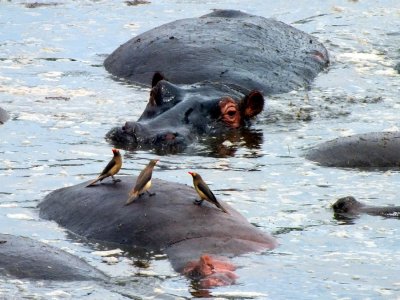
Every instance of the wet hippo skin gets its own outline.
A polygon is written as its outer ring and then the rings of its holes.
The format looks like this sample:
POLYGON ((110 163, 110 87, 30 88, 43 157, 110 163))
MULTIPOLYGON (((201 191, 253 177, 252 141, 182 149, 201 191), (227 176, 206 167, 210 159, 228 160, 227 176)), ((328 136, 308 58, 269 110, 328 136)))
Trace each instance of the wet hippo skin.
POLYGON ((0 125, 5 123, 9 118, 9 116, 7 112, 3 109, 0 106, 0 125))
POLYGON ((260 251, 274 248, 277 244, 274 238, 253 226, 241 215, 227 204, 221 203, 230 212, 228 214, 207 203, 200 206, 193 204, 193 200, 199 198, 193 188, 185 185, 154 179, 151 190, 155 195, 150 197, 146 194, 128 206, 124 206, 136 177, 120 177, 122 182, 116 184, 105 183, 92 188, 85 188, 86 183, 56 190, 49 194, 39 205, 41 217, 54 221, 73 232, 89 239, 143 248, 149 251, 162 251, 167 254, 171 263, 175 270, 190 275, 187 267, 200 259, 207 259, 206 255, 220 262, 227 258, 254 251, 260 251))
POLYGON ((200 136, 229 138, 232 132, 239 134, 239 129, 248 129, 251 119, 260 113, 264 106, 264 98, 259 91, 235 90, 226 85, 217 83, 203 83, 186 86, 178 86, 168 81, 159 73, 155 73, 153 80, 153 87, 150 92, 149 102, 137 122, 126 122, 124 126, 111 129, 106 136, 116 147, 127 149, 156 149, 165 152, 178 152, 183 150, 194 140, 200 136))
POLYGON ((347 196, 337 200, 332 206, 333 210, 334 210, 335 214, 339 215, 348 216, 355 216, 361 214, 367 214, 371 215, 389 217, 400 218, 400 206, 373 206, 364 204, 358 201, 352 196, 347 196))
POLYGON ((313 149, 309 150, 305 157, 310 160, 317 162, 322 166, 337 167, 360 168, 400 168, 400 132, 370 132, 372 133, 359 134, 346 137, 342 137, 316 145, 313 149))
POLYGON ((288 92, 296 88, 308 86, 316 76, 329 62, 327 50, 316 38, 293 27, 278 21, 233 10, 216 10, 215 12, 196 18, 191 18, 179 20, 163 25, 138 35, 119 47, 105 60, 104 65, 107 70, 115 76, 146 85, 150 85, 154 72, 160 72, 173 83, 180 84, 190 84, 205 81, 218 82, 241 87, 251 90, 258 90, 265 94, 288 92))
POLYGON ((6 234, 0 234, 0 274, 13 277, 40 280, 57 280, 66 281, 89 280, 105 280, 106 276, 80 259, 66 252, 38 241, 33 240, 25 237, 19 237, 6 234))
POLYGON ((105 137, 117 147, 131 150, 136 148, 164 150, 166 152, 181 152, 199 136, 217 137, 230 131, 248 127, 250 119, 258 115, 264 109, 264 95, 287 92, 294 89, 308 87, 317 74, 329 64, 328 53, 324 46, 313 37, 288 25, 278 21, 231 10, 218 10, 210 14, 197 18, 185 19, 166 24, 143 33, 120 46, 105 60, 104 65, 109 72, 120 78, 152 87, 147 107, 137 122, 126 122, 125 125, 111 129, 105 137), (245 98, 254 100, 247 104, 245 98))

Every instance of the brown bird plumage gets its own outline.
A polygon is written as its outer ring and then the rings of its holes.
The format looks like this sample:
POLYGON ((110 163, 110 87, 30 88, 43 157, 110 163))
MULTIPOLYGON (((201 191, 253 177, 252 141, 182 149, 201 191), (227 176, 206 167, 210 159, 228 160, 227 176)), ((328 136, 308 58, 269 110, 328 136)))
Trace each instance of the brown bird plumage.
POLYGON ((114 184, 115 183, 120 181, 120 179, 115 179, 114 176, 118 173, 121 168, 122 164, 122 158, 120 153, 118 149, 113 148, 112 151, 114 155, 113 157, 98 177, 87 185, 87 187, 92 186, 96 183, 96 182, 101 181, 106 178, 111 176, 113 180, 114 184))
POLYGON ((194 172, 188 172, 193 178, 193 184, 195 188, 196 191, 200 197, 200 200, 196 200, 194 204, 201 205, 203 201, 204 200, 205 200, 213 204, 219 208, 224 212, 229 214, 227 210, 219 203, 215 196, 206 183, 205 183, 200 175, 194 172))
POLYGON ((152 159, 148 164, 141 172, 137 178, 134 188, 129 192, 129 197, 125 205, 129 205, 144 193, 146 192, 151 196, 155 194, 148 191, 150 189, 151 185, 152 172, 154 167, 157 163, 160 160, 156 159, 152 159))

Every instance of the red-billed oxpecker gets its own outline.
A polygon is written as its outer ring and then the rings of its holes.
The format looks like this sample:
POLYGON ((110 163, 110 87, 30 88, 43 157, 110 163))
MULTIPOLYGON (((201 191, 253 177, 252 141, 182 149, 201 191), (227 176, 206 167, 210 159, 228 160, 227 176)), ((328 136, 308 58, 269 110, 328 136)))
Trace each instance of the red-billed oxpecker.
POLYGON ((205 183, 200 175, 194 172, 188 172, 193 178, 193 184, 196 191, 200 197, 200 200, 195 200, 194 204, 201 205, 203 201, 204 200, 205 200, 213 204, 219 208, 224 212, 229 214, 227 210, 224 208, 222 206, 217 200, 215 196, 206 183, 205 183))
POLYGON ((129 205, 130 204, 146 192, 151 196, 155 195, 155 193, 151 193, 147 190, 149 190, 151 186, 151 182, 152 174, 153 169, 159 160, 157 159, 152 159, 148 164, 141 172, 137 178, 134 188, 129 192, 129 197, 125 205, 129 205))
POLYGON ((92 182, 87 185, 87 187, 92 186, 97 182, 100 181, 100 182, 104 179, 111 176, 114 183, 121 181, 120 179, 115 179, 114 176, 118 173, 121 168, 122 164, 122 158, 120 153, 118 149, 113 148, 112 151, 114 156, 113 157, 104 169, 97 179, 93 180, 92 182))

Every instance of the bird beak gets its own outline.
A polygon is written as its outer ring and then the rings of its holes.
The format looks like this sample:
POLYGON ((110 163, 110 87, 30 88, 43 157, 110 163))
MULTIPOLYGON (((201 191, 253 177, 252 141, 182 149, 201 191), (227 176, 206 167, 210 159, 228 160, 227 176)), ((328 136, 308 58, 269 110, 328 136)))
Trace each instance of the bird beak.
POLYGON ((193 173, 191 172, 189 172, 187 173, 193 176, 193 173))

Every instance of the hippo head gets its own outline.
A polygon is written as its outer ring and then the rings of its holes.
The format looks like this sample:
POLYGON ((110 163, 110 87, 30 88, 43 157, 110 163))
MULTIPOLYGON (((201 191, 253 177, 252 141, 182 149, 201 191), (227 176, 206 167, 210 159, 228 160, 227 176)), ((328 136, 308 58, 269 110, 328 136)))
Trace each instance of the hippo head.
POLYGON ((264 99, 260 91, 249 91, 241 88, 220 83, 204 82, 193 85, 175 85, 166 80, 160 73, 156 73, 153 77, 149 101, 143 113, 136 122, 126 122, 124 126, 111 129, 107 134, 106 138, 119 148, 130 149, 155 149, 167 152, 178 152, 184 149, 197 138, 202 135, 217 137, 228 132, 237 131, 248 126, 250 120, 262 111, 264 106, 264 99))
POLYGON ((360 207, 361 209, 365 205, 356 200, 354 197, 350 196, 346 196, 337 200, 332 206, 333 210, 334 210, 335 214, 358 214, 360 211, 360 207))
POLYGON ((236 268, 234 265, 227 261, 225 261, 211 257, 210 255, 205 254, 200 257, 198 261, 189 261, 183 270, 183 274, 194 280, 198 281, 201 288, 209 288, 217 286, 222 286, 234 284, 238 276, 234 272, 236 268))

